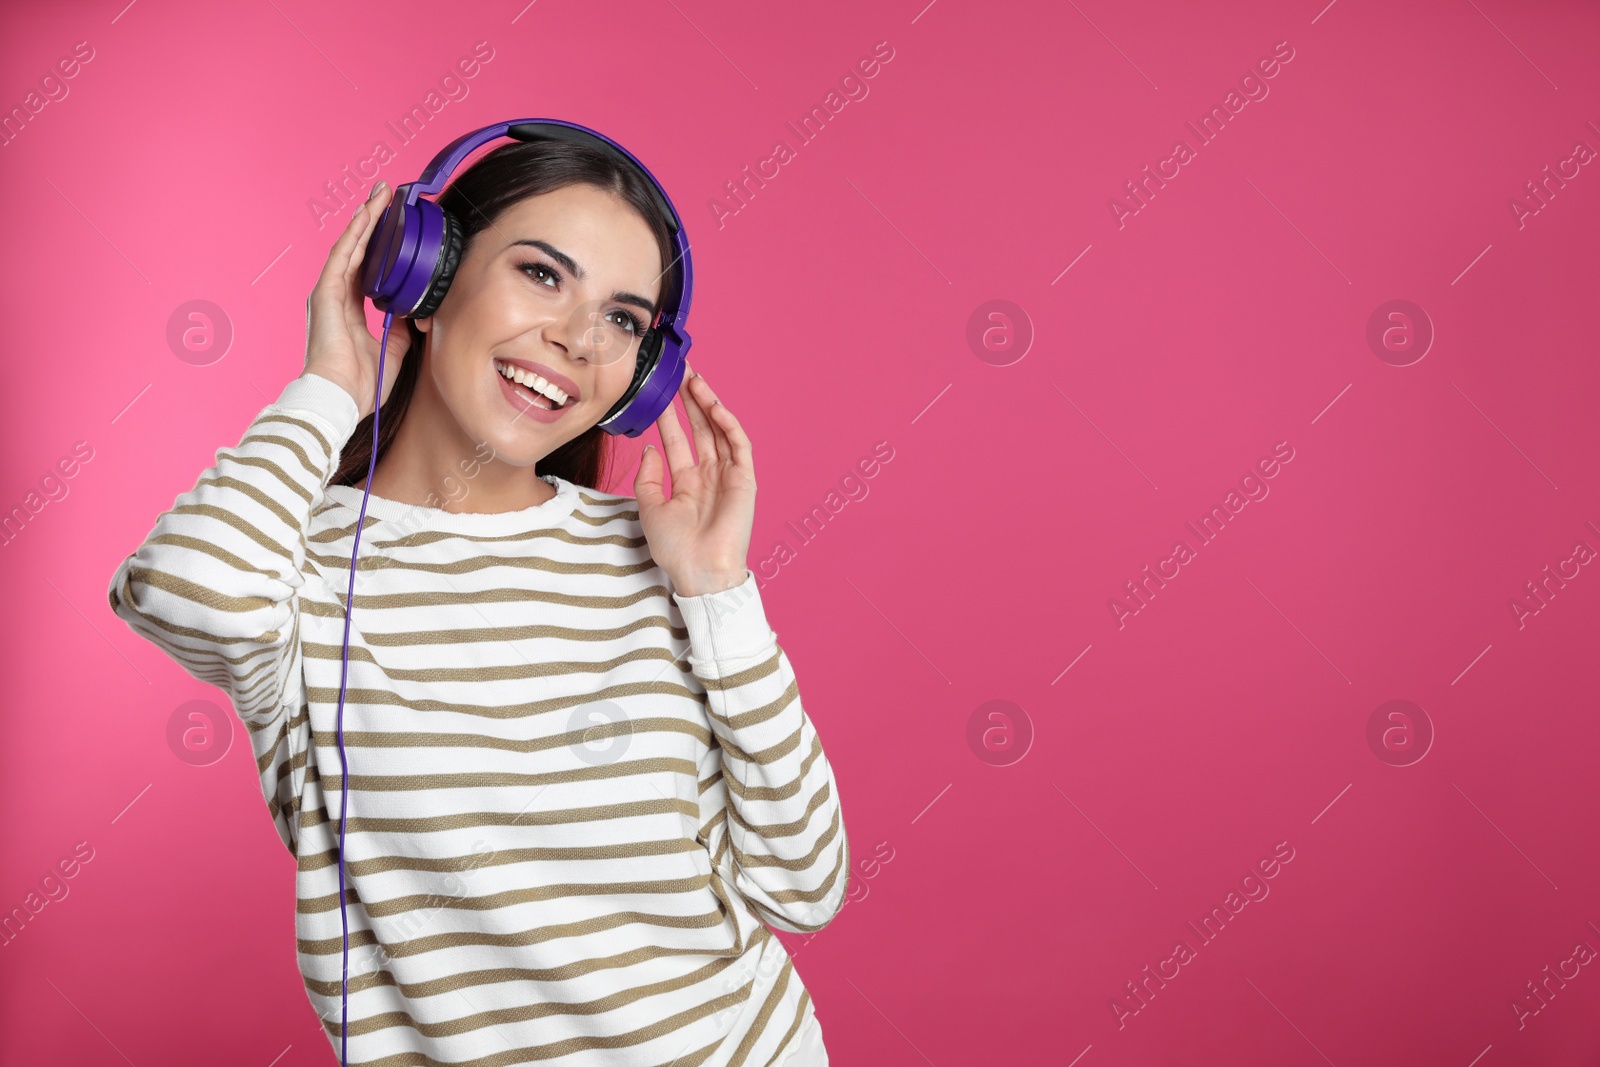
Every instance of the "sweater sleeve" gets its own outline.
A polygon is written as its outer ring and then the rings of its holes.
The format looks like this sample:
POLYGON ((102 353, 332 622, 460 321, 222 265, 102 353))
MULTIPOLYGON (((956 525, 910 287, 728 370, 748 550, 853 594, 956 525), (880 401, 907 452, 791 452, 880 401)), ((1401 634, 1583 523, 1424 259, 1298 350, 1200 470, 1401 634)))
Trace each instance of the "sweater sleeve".
POLYGON ((718 741, 700 769, 702 833, 716 865, 772 928, 793 932, 814 932, 827 926, 843 906, 848 881, 849 850, 835 778, 816 729, 801 705, 794 671, 768 623, 753 574, 747 572, 744 583, 729 590, 690 598, 673 594, 689 632, 689 665, 705 689, 710 723, 718 741))
POLYGON ((301 701, 298 592, 304 580, 307 526, 359 417, 354 400, 339 384, 310 373, 288 382, 277 401, 259 412, 237 446, 216 451, 216 463, 160 517, 141 545, 118 565, 107 592, 112 611, 194 677, 224 689, 249 732, 263 787, 281 836, 290 845, 290 827, 282 809, 296 795, 287 788, 293 756, 288 720, 301 701))

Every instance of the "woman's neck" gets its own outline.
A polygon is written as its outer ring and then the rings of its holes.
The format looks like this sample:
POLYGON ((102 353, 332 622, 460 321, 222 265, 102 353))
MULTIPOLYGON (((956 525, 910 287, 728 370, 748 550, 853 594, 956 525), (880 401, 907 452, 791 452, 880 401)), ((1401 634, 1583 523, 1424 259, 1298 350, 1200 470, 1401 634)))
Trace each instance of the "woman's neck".
MULTIPOLYGON (((466 434, 435 389, 426 362, 419 370, 415 388, 401 425, 373 475, 372 493, 386 499, 458 513, 497 513, 521 510, 546 502, 555 495, 555 488, 535 475, 533 468, 515 466, 494 458, 484 459, 489 451, 466 434)), ((364 487, 364 478, 355 487, 364 487)))

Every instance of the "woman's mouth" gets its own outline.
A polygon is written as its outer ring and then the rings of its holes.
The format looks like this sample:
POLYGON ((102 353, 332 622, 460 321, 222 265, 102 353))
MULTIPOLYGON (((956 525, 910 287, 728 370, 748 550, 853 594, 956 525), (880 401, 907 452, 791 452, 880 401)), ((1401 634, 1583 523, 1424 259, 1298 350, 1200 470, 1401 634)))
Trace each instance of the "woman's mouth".
POLYGON ((496 359, 493 365, 512 394, 523 401, 531 409, 554 413, 566 410, 575 404, 576 398, 541 375, 521 367, 496 359))

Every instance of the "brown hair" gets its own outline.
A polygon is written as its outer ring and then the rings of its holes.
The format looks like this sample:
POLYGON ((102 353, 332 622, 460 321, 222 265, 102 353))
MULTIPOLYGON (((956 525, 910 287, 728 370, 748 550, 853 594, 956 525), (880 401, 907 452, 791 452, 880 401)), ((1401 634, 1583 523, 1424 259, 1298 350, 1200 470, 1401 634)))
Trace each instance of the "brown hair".
MULTIPOLYGON (((641 215, 657 239, 663 263, 670 264, 663 278, 662 294, 672 291, 679 271, 669 227, 652 195, 647 178, 600 149, 567 141, 512 142, 495 148, 453 178, 436 202, 456 219, 462 229, 463 257, 473 238, 516 202, 582 182, 619 196, 641 215)), ((597 424, 535 463, 535 476, 551 474, 581 486, 600 490, 607 476, 611 453, 607 434, 597 424)), ((402 319, 412 342, 389 396, 378 413, 379 435, 377 461, 381 462, 400 427, 414 391, 426 337, 410 319, 402 319)), ((364 479, 372 462, 373 416, 360 421, 346 444, 330 484, 353 486, 364 479)))

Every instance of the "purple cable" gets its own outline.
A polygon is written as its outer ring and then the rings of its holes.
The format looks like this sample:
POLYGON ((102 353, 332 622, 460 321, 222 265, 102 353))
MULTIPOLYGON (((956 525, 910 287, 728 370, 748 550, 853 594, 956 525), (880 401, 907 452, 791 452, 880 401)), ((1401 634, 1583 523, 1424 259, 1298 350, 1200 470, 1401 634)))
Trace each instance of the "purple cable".
POLYGON ((340 691, 336 729, 341 762, 341 807, 339 841, 339 895, 343 939, 341 1036, 340 1053, 341 1067, 347 1067, 348 968, 348 926, 346 910, 344 866, 346 813, 348 799, 348 766, 343 743, 342 720, 347 678, 350 630, 357 556, 377 455, 384 359, 389 329, 394 316, 390 311, 384 316, 376 381, 373 420, 373 449, 354 538, 346 608, 340 691))

